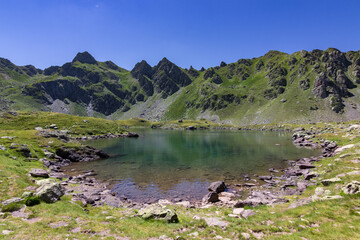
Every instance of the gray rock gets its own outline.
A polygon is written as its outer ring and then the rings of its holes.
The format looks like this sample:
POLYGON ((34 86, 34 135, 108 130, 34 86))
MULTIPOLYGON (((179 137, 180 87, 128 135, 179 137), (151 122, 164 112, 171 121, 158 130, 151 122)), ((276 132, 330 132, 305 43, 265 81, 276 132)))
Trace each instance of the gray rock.
POLYGON ((251 239, 251 235, 248 233, 243 232, 242 234, 241 232, 242 237, 246 240, 247 240, 251 239))
POLYGON ((247 219, 249 216, 255 215, 255 212, 250 209, 246 209, 248 210, 243 210, 245 211, 241 212, 241 215, 242 217, 247 219))
POLYGON ((2 151, 6 151, 7 149, 5 146, 1 145, 0 146, 0 150, 2 151))
POLYGON ((55 158, 55 154, 51 152, 46 149, 43 149, 44 153, 44 155, 48 158, 55 158))
POLYGON ((304 182, 297 182, 297 188, 299 192, 302 192, 306 190, 307 186, 308 185, 304 182))
POLYGON ((31 197, 35 194, 31 192, 27 192, 27 191, 23 193, 21 197, 23 198, 30 197, 31 197))
POLYGON ((304 178, 305 180, 309 180, 318 176, 318 174, 314 172, 310 172, 306 174, 305 173, 304 178))
POLYGON ((221 221, 221 219, 214 217, 205 217, 203 218, 209 227, 214 226, 218 226, 222 228, 226 228, 227 227, 229 223, 225 222, 226 221, 221 221))
POLYGON ((7 200, 4 200, 1 204, 4 206, 14 203, 18 203, 24 200, 24 199, 17 197, 12 198, 7 200))
POLYGON ((325 179, 320 182, 325 186, 327 186, 331 184, 336 183, 341 181, 341 179, 337 177, 333 178, 327 179, 325 179))
POLYGON ((353 181, 345 185, 342 189, 345 194, 353 195, 355 194, 359 194, 360 192, 360 182, 358 181, 353 181))
POLYGON ((171 223, 176 222, 174 223, 178 222, 178 217, 176 213, 172 210, 164 206, 162 206, 158 204, 154 204, 149 206, 148 206, 139 210, 138 214, 141 218, 146 219, 160 219, 166 220, 166 221, 171 223))
POLYGON ((234 209, 233 210, 233 214, 238 215, 240 215, 244 210, 244 208, 236 208, 234 209))
POLYGON ((7 230, 3 230, 2 233, 2 235, 8 235, 12 233, 13 233, 13 231, 7 230))
POLYGON ((263 205, 270 205, 278 203, 284 203, 289 201, 286 199, 280 198, 277 196, 269 192, 257 192, 255 191, 251 193, 251 194, 247 199, 239 201, 233 206, 236 208, 248 206, 257 206, 262 204, 263 205))
POLYGON ((33 177, 38 177, 47 178, 49 177, 49 173, 46 170, 42 169, 34 169, 30 171, 29 174, 33 177))
POLYGON ((189 126, 184 129, 186 130, 194 130, 198 129, 194 126, 189 126))
POLYGON ((252 183, 244 183, 243 186, 247 187, 251 187, 258 186, 256 184, 252 183))
POLYGON ((301 163, 303 164, 298 164, 299 168, 302 169, 306 169, 315 168, 315 166, 309 163, 301 163))
POLYGON ((226 186, 224 182, 222 181, 219 181, 211 183, 209 187, 208 188, 209 191, 219 193, 224 192, 226 190, 226 186))
POLYGON ((35 195, 38 196, 43 201, 47 203, 52 203, 57 201, 64 195, 65 191, 61 184, 57 182, 52 181, 48 181, 42 180, 43 181, 39 181, 41 186, 38 188, 35 195))
POLYGON ((203 203, 213 203, 219 201, 219 197, 217 193, 215 192, 210 192, 204 196, 202 200, 203 203))
POLYGON ((271 180, 272 178, 272 176, 259 176, 259 179, 262 180, 271 180))

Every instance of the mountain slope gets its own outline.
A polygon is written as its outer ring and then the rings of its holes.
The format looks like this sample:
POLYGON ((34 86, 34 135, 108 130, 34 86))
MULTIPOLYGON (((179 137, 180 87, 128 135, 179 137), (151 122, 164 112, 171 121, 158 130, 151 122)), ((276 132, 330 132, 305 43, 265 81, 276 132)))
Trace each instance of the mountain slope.
POLYGON ((360 52, 351 51, 344 53, 336 49, 330 48, 325 51, 318 50, 297 52, 290 55, 276 51, 271 51, 259 58, 241 59, 234 63, 227 64, 223 62, 218 66, 198 71, 193 68, 181 69, 164 57, 156 66, 152 67, 145 61, 138 62, 131 71, 120 68, 111 61, 99 62, 87 52, 77 54, 73 61, 60 66, 52 66, 42 71, 32 66, 19 67, 4 59, 0 59, 0 100, 3 110, 14 109, 43 110, 116 119, 120 118, 139 117, 155 120, 170 120, 184 118, 194 119, 203 118, 240 124, 257 124, 273 122, 297 122, 340 121, 360 118, 358 109, 360 102, 360 94, 358 84, 360 84, 360 52))

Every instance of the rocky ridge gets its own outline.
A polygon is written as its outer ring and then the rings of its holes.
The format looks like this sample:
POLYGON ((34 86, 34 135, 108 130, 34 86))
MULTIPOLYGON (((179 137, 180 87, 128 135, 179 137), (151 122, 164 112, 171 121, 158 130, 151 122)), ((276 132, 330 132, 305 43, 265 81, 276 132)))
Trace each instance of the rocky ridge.
POLYGON ((360 118, 357 110, 359 106, 356 89, 360 83, 360 51, 342 52, 333 48, 325 50, 302 51, 291 54, 274 51, 270 51, 262 57, 250 59, 241 59, 236 62, 227 64, 223 62, 218 66, 207 69, 196 70, 192 66, 188 69, 182 69, 164 57, 158 64, 152 67, 144 60, 136 64, 132 70, 128 71, 119 67, 111 61, 99 62, 87 52, 78 53, 72 61, 60 66, 54 66, 41 70, 31 66, 18 67, 6 59, 0 59, 0 84, 5 87, 0 91, 0 101, 6 102, 6 109, 16 108, 21 109, 23 104, 35 109, 44 109, 74 114, 118 118, 124 116, 150 118, 159 110, 159 119, 200 118, 206 116, 222 121, 239 121, 245 124, 251 124, 288 121, 298 121, 345 120, 360 118), (155 101, 169 103, 164 111, 160 109, 163 104, 157 104, 151 112, 147 111, 155 101), (21 98, 14 97, 23 94, 25 103, 21 98), (25 101, 29 96, 34 102, 25 101), (282 112, 274 115, 275 110, 282 112), (286 118, 278 118, 279 114, 286 118))

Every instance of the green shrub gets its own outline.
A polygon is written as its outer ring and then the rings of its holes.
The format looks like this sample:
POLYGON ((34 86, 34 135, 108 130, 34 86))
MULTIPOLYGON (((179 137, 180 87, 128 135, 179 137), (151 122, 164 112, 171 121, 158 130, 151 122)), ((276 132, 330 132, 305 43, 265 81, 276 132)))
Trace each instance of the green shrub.
POLYGON ((29 196, 25 198, 25 205, 28 206, 34 206, 40 204, 40 198, 37 196, 29 196))

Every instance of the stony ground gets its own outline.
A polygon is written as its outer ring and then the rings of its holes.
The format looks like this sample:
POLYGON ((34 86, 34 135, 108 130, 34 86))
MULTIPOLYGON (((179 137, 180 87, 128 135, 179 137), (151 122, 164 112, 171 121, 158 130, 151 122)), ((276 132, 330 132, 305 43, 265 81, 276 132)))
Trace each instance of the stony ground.
MULTIPOLYGON (((34 168, 47 170, 40 159, 49 158, 51 153, 56 153, 57 149, 64 147, 78 148, 82 145, 74 140, 65 141, 56 137, 43 138, 34 127, 49 128, 52 122, 57 125, 55 130, 76 129, 67 133, 78 137, 89 136, 88 130, 98 129, 104 134, 118 129, 118 123, 88 118, 76 118, 70 119, 62 115, 51 117, 40 114, 36 116, 37 120, 28 116, 21 127, 17 125, 18 118, 25 118, 21 113, 17 116, 2 115, 0 134, 0 200, 3 204, 0 216, 0 239, 207 239, 357 239, 360 231, 360 200, 356 181, 360 181, 360 152, 357 148, 360 144, 360 126, 357 122, 318 124, 297 126, 283 125, 250 126, 254 129, 271 130, 279 130, 302 128, 311 133, 308 138, 314 143, 324 144, 326 139, 337 143, 333 156, 320 159, 312 162, 310 184, 306 185, 301 194, 298 194, 299 182, 305 182, 308 172, 294 178, 296 185, 288 185, 286 189, 294 189, 294 194, 282 196, 286 201, 270 205, 239 204, 239 200, 226 193, 219 193, 220 203, 205 203, 195 208, 192 204, 175 204, 164 201, 159 202, 166 213, 175 211, 178 221, 169 224, 166 220, 153 220, 138 216, 143 212, 136 208, 125 206, 115 207, 105 203, 101 206, 93 206, 92 202, 78 197, 84 189, 79 189, 79 184, 76 179, 68 179, 65 186, 66 194, 53 203, 47 203, 43 200, 38 204, 31 206, 15 203, 6 207, 3 201, 22 196, 24 192, 37 192, 38 185, 33 181, 41 179, 39 176, 27 174, 34 168), (77 125, 86 126, 85 119, 90 127, 79 127, 77 125), (221 203, 229 200, 229 204, 221 203)), ((102 197, 107 194, 106 189, 100 189, 94 195, 102 197)), ((267 190, 274 190, 268 182, 267 190)), ((278 180, 274 178, 262 182, 278 180)), ((95 183, 88 182, 90 188, 95 183)), ((91 172, 87 177, 91 180, 91 172)), ((299 162, 294 162, 300 168, 299 162)), ((171 123, 172 128, 176 123, 171 123)))

